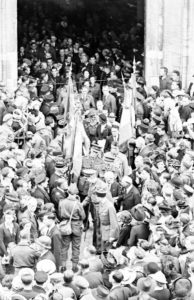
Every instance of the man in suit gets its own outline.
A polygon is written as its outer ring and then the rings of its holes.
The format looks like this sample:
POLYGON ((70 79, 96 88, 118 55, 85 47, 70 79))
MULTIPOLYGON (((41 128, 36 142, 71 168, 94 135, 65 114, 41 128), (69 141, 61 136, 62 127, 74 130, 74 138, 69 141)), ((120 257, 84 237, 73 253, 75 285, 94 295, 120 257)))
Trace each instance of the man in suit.
POLYGON ((125 175, 122 179, 121 183, 123 187, 124 191, 121 203, 122 210, 130 210, 136 205, 140 203, 141 203, 141 197, 139 192, 137 188, 132 184, 132 180, 130 177, 126 176, 125 175))
POLYGON ((51 239, 51 250, 55 258, 56 262, 56 267, 58 271, 61 266, 62 266, 61 258, 61 254, 62 244, 61 234, 58 228, 55 223, 56 218, 55 214, 49 212, 44 215, 43 220, 44 226, 45 224, 48 229, 47 234, 51 239))
POLYGON ((114 204, 116 211, 119 211, 120 207, 120 201, 122 198, 122 190, 121 186, 115 179, 114 173, 111 171, 107 171, 104 176, 105 178, 106 184, 107 182, 108 190, 109 190, 114 201, 114 204))
POLYGON ((127 243, 129 247, 136 246, 139 239, 149 240, 148 239, 150 234, 149 225, 148 223, 144 222, 146 216, 145 213, 144 208, 142 205, 138 204, 138 205, 132 208, 131 213, 133 218, 131 223, 132 229, 131 227, 130 237, 127 243))
POLYGON ((110 88, 106 85, 107 86, 103 86, 102 93, 103 91, 103 109, 108 111, 109 115, 111 113, 114 113, 116 116, 117 111, 116 100, 114 96, 110 94, 109 89, 110 88))
POLYGON ((119 126, 114 124, 113 124, 111 128, 111 135, 109 135, 106 137, 106 141, 104 149, 104 152, 109 152, 111 149, 111 145, 113 141, 118 142, 119 140, 119 126))
POLYGON ((111 128, 107 123, 107 117, 103 113, 99 115, 99 120, 100 124, 97 125, 96 134, 97 140, 104 140, 104 144, 106 142, 106 138, 109 136, 111 136, 111 128))
POLYGON ((45 174, 43 173, 39 174, 38 174, 35 179, 36 187, 31 193, 32 196, 38 199, 38 198, 43 200, 45 204, 51 202, 50 199, 50 197, 46 189, 48 186, 48 180, 45 174))
POLYGON ((168 69, 165 67, 161 67, 160 70, 159 83, 160 87, 160 91, 167 90, 165 89, 170 90, 171 90, 171 82, 172 82, 169 76, 168 75, 168 69))

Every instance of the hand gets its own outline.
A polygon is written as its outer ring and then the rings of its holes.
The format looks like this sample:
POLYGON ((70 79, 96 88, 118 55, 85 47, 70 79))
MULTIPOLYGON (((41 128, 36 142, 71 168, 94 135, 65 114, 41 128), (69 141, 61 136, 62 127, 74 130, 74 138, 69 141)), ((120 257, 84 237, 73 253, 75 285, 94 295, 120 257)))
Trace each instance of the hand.
POLYGON ((109 243, 111 243, 116 239, 113 238, 109 238, 109 243))

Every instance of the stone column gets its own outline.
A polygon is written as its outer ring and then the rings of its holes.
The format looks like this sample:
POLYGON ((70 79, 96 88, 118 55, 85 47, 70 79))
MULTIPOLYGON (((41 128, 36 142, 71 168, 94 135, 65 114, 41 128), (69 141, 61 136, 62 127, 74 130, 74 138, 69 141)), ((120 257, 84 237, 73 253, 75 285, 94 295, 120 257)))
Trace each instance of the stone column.
POLYGON ((6 85, 7 89, 12 92, 16 89, 17 85, 17 0, 0 0, 0 81, 3 81, 6 85))
POLYGON ((160 0, 154 1, 150 0, 146 0, 145 41, 145 66, 146 70, 145 73, 148 84, 152 84, 153 79, 158 79, 160 65, 168 68, 170 73, 174 70, 180 71, 182 78, 183 88, 187 88, 191 75, 194 74, 194 60, 193 56, 194 46, 194 22, 193 18, 194 12, 194 0, 160 0))

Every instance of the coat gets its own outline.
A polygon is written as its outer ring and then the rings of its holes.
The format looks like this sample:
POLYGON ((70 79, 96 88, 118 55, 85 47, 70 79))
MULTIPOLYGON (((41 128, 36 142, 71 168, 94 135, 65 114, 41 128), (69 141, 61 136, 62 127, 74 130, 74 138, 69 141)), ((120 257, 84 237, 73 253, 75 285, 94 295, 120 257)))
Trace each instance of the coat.
POLYGON ((47 234, 51 239, 51 250, 55 258, 56 261, 56 265, 57 271, 62 264, 61 259, 61 257, 62 241, 61 234, 57 226, 55 225, 47 234))
POLYGON ((105 127, 101 133, 101 125, 100 123, 97 127, 96 132, 97 141, 98 140, 106 139, 107 137, 111 135, 111 127, 107 125, 105 127))
POLYGON ((129 210, 131 209, 136 205, 140 203, 141 203, 141 198, 140 194, 138 190, 135 186, 132 186, 128 192, 126 190, 126 192, 123 196, 122 204, 123 206, 123 210, 129 210))
POLYGON ((129 247, 136 246, 139 238, 140 239, 148 240, 150 234, 149 225, 146 223, 139 223, 141 224, 134 225, 131 229, 130 237, 127 243, 129 247))
POLYGON ((44 204, 52 202, 50 201, 50 197, 49 195, 45 189, 39 186, 37 186, 35 190, 32 192, 31 193, 31 194, 34 198, 41 199, 44 201, 44 204))
POLYGON ((85 213, 82 204, 73 196, 69 195, 69 197, 63 200, 63 198, 59 203, 59 208, 58 210, 60 218, 64 220, 64 219, 69 220, 72 212, 73 210, 72 221, 83 221, 85 218, 85 213))
POLYGON ((109 241, 110 237, 111 238, 115 240, 118 238, 119 234, 119 226, 117 220, 116 211, 112 203, 106 199, 106 201, 101 201, 99 205, 99 216, 100 220, 102 237, 102 241, 109 241))
POLYGON ((115 114, 116 116, 117 110, 116 100, 115 97, 113 95, 109 94, 107 97, 103 96, 103 109, 108 111, 108 114, 112 113, 111 112, 115 114))
POLYGON ((16 268, 34 268, 36 261, 38 258, 40 254, 32 247, 30 245, 28 242, 21 241, 16 246, 11 249, 11 254, 13 261, 13 266, 16 268))
POLYGON ((0 256, 3 256, 8 254, 7 251, 8 244, 12 242, 16 244, 19 242, 19 225, 15 223, 14 224, 14 228, 13 233, 14 234, 10 233, 9 229, 6 228, 4 223, 3 222, 0 226, 0 256))

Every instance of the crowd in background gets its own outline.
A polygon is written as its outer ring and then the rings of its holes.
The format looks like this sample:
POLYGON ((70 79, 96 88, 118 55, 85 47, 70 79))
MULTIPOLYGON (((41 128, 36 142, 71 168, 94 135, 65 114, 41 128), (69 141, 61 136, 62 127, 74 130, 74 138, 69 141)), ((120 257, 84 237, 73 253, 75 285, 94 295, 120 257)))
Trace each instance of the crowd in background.
POLYGON ((1 299, 23 300, 27 299, 46 300, 80 299, 85 300, 103 299, 118 300, 136 299, 143 300, 194 299, 194 174, 193 170, 194 154, 194 76, 188 87, 182 86, 180 71, 161 67, 157 85, 147 86, 144 78, 143 59, 143 25, 139 22, 126 29, 123 21, 119 20, 120 27, 112 30, 104 18, 103 23, 97 13, 85 15, 85 24, 82 19, 69 18, 59 9, 36 2, 20 7, 18 53, 18 87, 14 95, 7 91, 4 82, 0 83, 0 273, 1 280, 0 291, 1 299), (69 108, 72 100, 79 112, 80 132, 82 146, 81 171, 78 177, 73 170, 71 153, 73 130, 69 108), (122 112, 125 108, 125 91, 132 91, 134 113, 133 135, 123 147, 120 143, 122 112), (93 236, 86 246, 88 231, 93 236))

